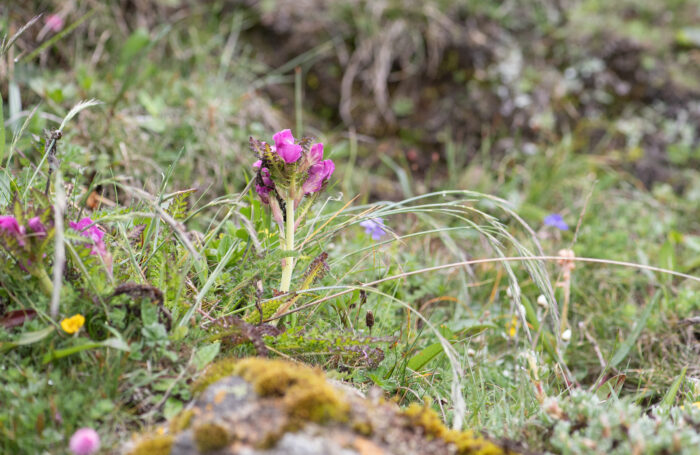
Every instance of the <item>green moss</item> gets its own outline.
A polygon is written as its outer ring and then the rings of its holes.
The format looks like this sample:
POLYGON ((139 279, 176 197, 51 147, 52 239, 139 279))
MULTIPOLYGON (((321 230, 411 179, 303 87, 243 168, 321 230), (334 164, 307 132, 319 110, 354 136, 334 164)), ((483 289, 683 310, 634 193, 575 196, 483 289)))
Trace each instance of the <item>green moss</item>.
POLYGON ((505 455, 513 453, 505 450, 488 440, 469 431, 459 431, 448 429, 444 424, 437 413, 429 407, 427 402, 422 405, 415 403, 411 404, 408 408, 403 411, 403 415, 407 418, 409 426, 414 427, 422 427, 425 433, 428 438, 438 438, 456 446, 458 455, 505 455))
POLYGON ((233 375, 236 367, 237 359, 231 358, 226 358, 210 365, 202 376, 195 381, 191 388, 194 395, 197 395, 204 391, 208 386, 228 376, 233 375))
POLYGON ((356 421, 352 423, 352 428, 354 432, 363 436, 372 436, 373 430, 371 423, 367 421, 356 421))
POLYGON ((319 370, 303 365, 281 360, 267 360, 255 358, 249 358, 239 362, 236 371, 241 377, 252 384, 258 394, 265 397, 276 396, 282 397, 282 402, 289 416, 302 421, 310 421, 321 423, 332 421, 346 421, 349 411, 349 405, 343 398, 338 390, 328 384, 323 373, 319 370))
POLYGON ((224 448, 228 444, 231 439, 231 437, 226 428, 216 423, 211 422, 207 422, 196 425, 193 430, 193 437, 199 451, 204 452, 218 450, 224 448))
POLYGON ((178 414, 171 420, 169 425, 170 433, 175 434, 179 433, 189 427, 191 423, 192 418, 194 415, 194 410, 190 409, 182 411, 178 414))
MULTIPOLYGON (((263 321, 273 316, 279 308, 285 301, 281 299, 276 299, 261 304, 263 317, 263 321)), ((252 324, 260 324, 260 312, 256 309, 246 316, 244 318, 245 322, 252 324)))
POLYGON ((327 383, 322 371, 303 365, 281 360, 273 360, 257 358, 249 358, 240 360, 226 359, 212 364, 192 388, 194 393, 201 393, 206 387, 224 377, 231 375, 238 375, 252 385, 257 394, 263 397, 279 397, 284 408, 289 416, 301 421, 313 421, 319 423, 330 421, 346 421, 349 410, 349 406, 340 392, 327 383))
POLYGON ((323 386, 320 384, 311 384, 307 387, 303 385, 300 385, 290 388, 285 397, 284 401, 288 414, 292 417, 300 420, 311 421, 318 423, 324 423, 330 421, 346 421, 349 413, 349 405, 339 397, 337 391, 331 386, 326 384, 324 379, 323 386))
POLYGON ((146 437, 140 441, 133 450, 129 452, 129 455, 166 455, 170 454, 174 439, 172 435, 153 435, 146 437))

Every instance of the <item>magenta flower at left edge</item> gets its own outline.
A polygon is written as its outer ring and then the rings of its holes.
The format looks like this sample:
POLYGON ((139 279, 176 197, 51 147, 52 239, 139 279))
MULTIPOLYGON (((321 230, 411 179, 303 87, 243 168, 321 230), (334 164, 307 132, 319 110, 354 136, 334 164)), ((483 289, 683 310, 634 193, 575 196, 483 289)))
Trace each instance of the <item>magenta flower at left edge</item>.
POLYGON ((17 220, 14 216, 4 215, 6 216, 0 216, 0 229, 3 233, 15 238, 20 246, 25 246, 24 236, 26 231, 24 226, 20 226, 17 220))

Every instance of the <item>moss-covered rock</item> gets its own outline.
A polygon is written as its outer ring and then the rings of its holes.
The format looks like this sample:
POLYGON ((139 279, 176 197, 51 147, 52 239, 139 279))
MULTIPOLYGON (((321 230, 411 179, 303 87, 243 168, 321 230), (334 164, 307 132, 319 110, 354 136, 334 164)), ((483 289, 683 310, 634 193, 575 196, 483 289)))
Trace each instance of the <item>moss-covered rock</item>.
POLYGON ((173 444, 174 438, 172 435, 149 435, 137 441, 139 442, 127 453, 130 455, 170 455, 173 444))
POLYGON ((380 455, 450 455, 506 455, 514 452, 486 439, 474 432, 449 430, 441 421, 437 413, 427 405, 413 405, 402 411, 396 404, 380 399, 368 400, 329 382, 321 370, 293 362, 256 358, 240 359, 226 359, 211 365, 193 387, 198 398, 167 425, 131 444, 130 455, 148 453, 177 455, 214 453, 218 454, 285 455, 298 453, 308 455, 353 455, 369 453, 380 455))

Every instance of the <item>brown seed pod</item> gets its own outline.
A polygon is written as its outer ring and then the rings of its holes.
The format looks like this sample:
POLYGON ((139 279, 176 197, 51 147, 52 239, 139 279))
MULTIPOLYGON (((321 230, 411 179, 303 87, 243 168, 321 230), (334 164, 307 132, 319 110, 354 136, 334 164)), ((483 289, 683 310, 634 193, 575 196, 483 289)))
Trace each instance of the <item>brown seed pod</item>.
POLYGON ((367 310, 365 318, 366 326, 371 330, 375 323, 375 318, 372 312, 373 311, 367 310))

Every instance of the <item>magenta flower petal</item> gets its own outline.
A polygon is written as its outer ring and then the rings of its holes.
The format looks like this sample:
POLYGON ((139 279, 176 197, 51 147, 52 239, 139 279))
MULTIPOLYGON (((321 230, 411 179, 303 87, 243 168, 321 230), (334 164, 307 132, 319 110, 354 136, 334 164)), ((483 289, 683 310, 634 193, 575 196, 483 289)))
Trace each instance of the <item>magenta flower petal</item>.
POLYGON ((320 162, 323 158, 323 143, 317 143, 312 146, 309 153, 309 159, 310 165, 314 165, 320 162))
POLYGON ((104 233, 97 224, 92 224, 94 223, 90 218, 86 217, 77 222, 70 222, 69 224, 71 228, 79 232, 80 235, 89 239, 93 242, 93 247, 90 254, 97 254, 104 256, 106 252, 106 248, 103 241, 104 233))
POLYGON ((44 225, 38 216, 32 218, 28 220, 27 225, 31 231, 40 236, 45 236, 47 231, 46 227, 44 225))
POLYGON ((271 178, 269 169, 265 168, 263 168, 260 173, 262 178, 262 180, 265 186, 269 187, 270 189, 274 188, 274 184, 271 178))
POLYGON ((98 451, 100 447, 100 439, 98 434, 93 428, 81 428, 73 434, 70 440, 69 445, 71 452, 76 455, 91 455, 98 451))
POLYGON ((258 194, 261 200, 264 204, 269 204, 269 194, 270 188, 267 187, 262 185, 256 184, 256 191, 258 194))
POLYGON ((262 160, 257 160, 257 161, 253 163, 253 168, 258 169, 262 166, 262 160))
POLYGON ((322 187, 323 183, 331 176, 335 168, 334 164, 332 160, 325 160, 310 167, 308 173, 308 177, 306 181, 302 186, 302 189, 306 195, 312 193, 319 191, 322 187))
POLYGON ((15 235, 19 235, 21 232, 21 228, 17 220, 14 216, 0 216, 0 229, 4 231, 9 234, 15 235))
POLYGON ((324 164, 324 169, 325 175, 324 179, 329 179, 334 172, 335 168, 334 162, 333 161, 329 159, 330 160, 325 160, 321 162, 324 164))
POLYGON ((15 238, 20 246, 25 246, 24 238, 25 230, 24 226, 20 226, 17 220, 14 216, 0 216, 0 230, 9 235, 15 238))
POLYGON ((302 147, 299 145, 294 143, 294 138, 292 135, 291 130, 287 129, 276 133, 273 137, 277 154, 287 163, 294 163, 301 157, 302 151, 302 147))

